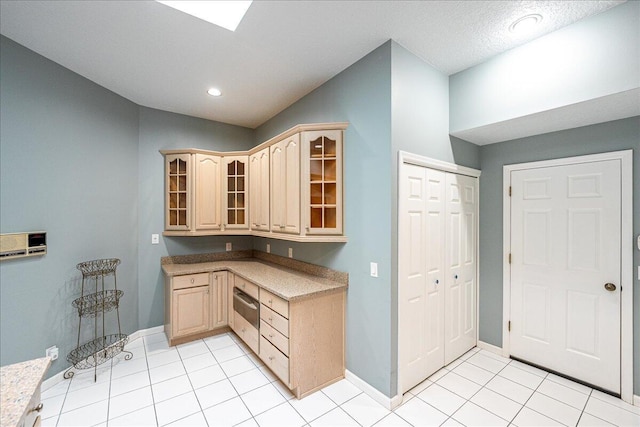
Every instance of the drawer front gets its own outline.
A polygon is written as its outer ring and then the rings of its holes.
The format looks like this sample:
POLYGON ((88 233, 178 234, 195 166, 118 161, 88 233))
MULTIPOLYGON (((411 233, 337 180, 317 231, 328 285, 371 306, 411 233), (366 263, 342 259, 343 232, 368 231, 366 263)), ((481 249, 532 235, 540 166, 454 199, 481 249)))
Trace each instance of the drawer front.
POLYGON ((274 374, 282 380, 285 385, 289 386, 289 359, 283 354, 266 339, 262 335, 260 338, 260 357, 268 368, 271 369, 274 374))
POLYGON ((283 334, 285 337, 289 337, 289 327, 288 320, 269 308, 261 304, 260 313, 260 318, 267 324, 274 328, 279 332, 283 334))
POLYGON ((289 339, 267 323, 263 320, 261 320, 260 325, 260 331, 261 335, 269 341, 283 353, 288 356, 289 354, 289 339))
POLYGON ((209 273, 199 273, 199 274, 176 276, 172 277, 172 286, 173 290, 188 288, 207 285, 209 284, 209 273))
POLYGON ((259 287, 255 284, 240 277, 235 274, 235 279, 234 286, 240 289, 254 298, 259 300, 259 287))
POLYGON ((261 288, 260 293, 260 302, 286 318, 289 318, 289 305, 287 301, 261 288))
POLYGON ((234 330, 239 337, 245 342, 254 353, 259 354, 259 331, 249 323, 249 322, 236 312, 232 312, 234 313, 234 330))

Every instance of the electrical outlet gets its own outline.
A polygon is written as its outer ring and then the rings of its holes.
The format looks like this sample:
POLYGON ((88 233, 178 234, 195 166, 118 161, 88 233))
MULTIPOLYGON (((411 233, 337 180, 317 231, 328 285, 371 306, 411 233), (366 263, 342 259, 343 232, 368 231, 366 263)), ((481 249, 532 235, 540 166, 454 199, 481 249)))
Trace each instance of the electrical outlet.
POLYGON ((232 249, 232 244, 231 242, 227 242, 226 245, 226 251, 231 251, 232 249))
POLYGON ((59 351, 57 346, 53 346, 46 349, 46 356, 51 358, 52 361, 57 359, 59 354, 59 351))
POLYGON ((371 262, 370 265, 370 273, 371 277, 378 277, 378 264, 374 262, 371 262))
POLYGON ((293 258, 293 250, 292 248, 288 248, 288 256, 289 258, 293 258))
POLYGON ((153 245, 159 244, 159 234, 152 234, 151 239, 151 244, 155 244, 153 245))
POLYGON ((269 253, 271 252, 271 247, 269 243, 267 243, 266 246, 266 252, 269 253))

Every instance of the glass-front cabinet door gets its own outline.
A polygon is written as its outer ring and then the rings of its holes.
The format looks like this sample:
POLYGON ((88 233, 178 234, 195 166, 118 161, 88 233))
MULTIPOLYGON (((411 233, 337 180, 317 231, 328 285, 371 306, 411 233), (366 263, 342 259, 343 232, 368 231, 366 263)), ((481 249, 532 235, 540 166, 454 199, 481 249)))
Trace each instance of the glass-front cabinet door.
POLYGON ((165 219, 165 230, 189 230, 191 221, 190 217, 191 213, 190 209, 191 203, 191 161, 190 154, 179 154, 175 155, 166 155, 165 161, 166 185, 166 197, 165 204, 166 208, 165 219))
POLYGON ((249 229, 249 173, 248 156, 231 156, 223 158, 223 171, 224 175, 223 180, 224 189, 223 194, 223 200, 224 206, 223 213, 224 229, 249 229))
POLYGON ((342 130, 303 132, 303 156, 304 168, 303 177, 304 187, 303 213, 305 220, 305 228, 306 234, 334 234, 339 235, 343 233, 342 217, 343 213, 342 152, 342 130))

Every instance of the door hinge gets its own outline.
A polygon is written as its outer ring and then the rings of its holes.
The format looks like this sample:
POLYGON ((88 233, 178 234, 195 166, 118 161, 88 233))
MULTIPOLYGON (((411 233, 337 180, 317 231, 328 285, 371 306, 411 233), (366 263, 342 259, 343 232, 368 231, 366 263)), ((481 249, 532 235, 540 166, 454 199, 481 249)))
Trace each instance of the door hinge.
POLYGON ((511 329, 511 321, 508 321, 508 330, 510 333, 511 329))
POLYGON ((510 265, 512 261, 512 257, 510 252, 508 255, 508 262, 510 265))
POLYGON ((512 188, 510 185, 509 190, 509 195, 511 198, 512 194, 512 188))

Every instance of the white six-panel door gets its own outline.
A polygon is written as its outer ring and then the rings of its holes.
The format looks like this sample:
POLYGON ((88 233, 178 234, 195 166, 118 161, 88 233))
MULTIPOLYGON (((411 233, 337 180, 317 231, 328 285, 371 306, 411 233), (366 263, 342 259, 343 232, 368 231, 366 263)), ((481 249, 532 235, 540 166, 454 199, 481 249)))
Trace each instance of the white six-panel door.
POLYGON ((476 235, 477 179, 461 175, 446 173, 446 247, 445 294, 446 307, 445 312, 445 364, 450 363, 475 345, 477 336, 476 329, 476 235))
POLYGON ((617 393, 620 392, 620 354, 621 208, 621 176, 619 159, 568 165, 511 171, 512 194, 511 201, 511 318, 510 349, 511 355, 617 393))
POLYGON ((400 170, 399 201, 398 313, 399 377, 399 393, 403 393, 424 380, 430 375, 474 346, 476 341, 476 261, 477 179, 404 163, 400 170))
POLYGON ((399 292, 399 334, 401 382, 405 390, 410 389, 444 365, 444 274, 442 270, 444 263, 444 241, 445 173, 413 165, 404 165, 401 171, 401 182, 399 194, 402 208, 399 232, 399 244, 405 247, 398 259, 400 275, 399 292))

